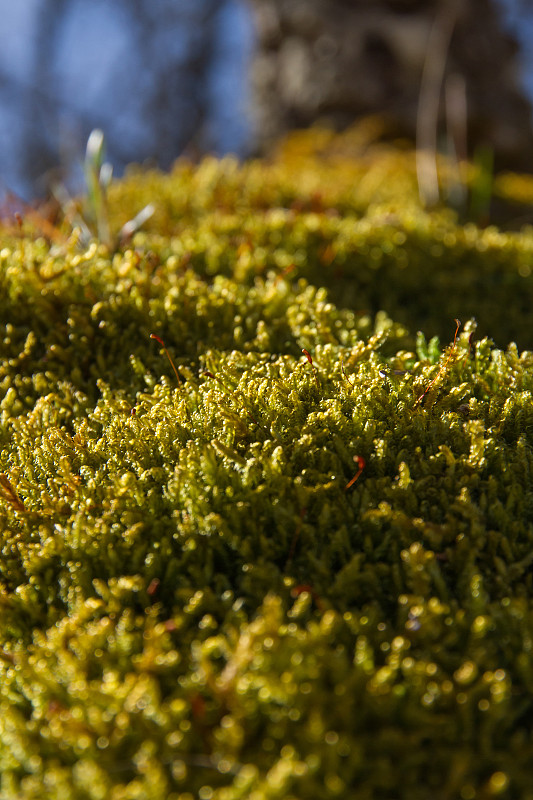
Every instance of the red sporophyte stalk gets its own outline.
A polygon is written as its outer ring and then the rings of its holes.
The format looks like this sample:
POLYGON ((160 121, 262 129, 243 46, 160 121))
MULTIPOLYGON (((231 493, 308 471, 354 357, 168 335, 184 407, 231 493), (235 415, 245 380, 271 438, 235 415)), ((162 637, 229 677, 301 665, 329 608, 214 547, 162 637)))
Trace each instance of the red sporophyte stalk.
POLYGON ((318 389, 320 388, 316 369, 313 362, 312 358, 309 352, 304 348, 302 351, 310 365, 313 371, 314 376, 316 384, 318 389))
POLYGON ((458 333, 461 323, 458 319, 455 319, 456 325, 456 329, 452 345, 447 358, 445 362, 431 382, 428 385, 422 394, 416 400, 413 407, 415 408, 419 405, 423 405, 425 398, 432 387, 446 371, 448 365, 456 348, 456 342, 458 333))
POLYGON ((364 458, 355 454, 353 457, 354 462, 358 465, 358 471, 345 487, 345 491, 349 490, 353 486, 360 476, 366 466, 366 462, 364 458))
POLYGON ((195 692, 190 698, 191 708, 192 715, 195 722, 201 722, 205 715, 206 708, 206 704, 204 699, 199 692, 195 692))
POLYGON ((160 344, 164 351, 172 367, 174 372, 177 379, 178 385, 181 389, 182 385, 177 369, 168 351, 164 342, 160 337, 155 334, 151 333, 149 338, 156 340, 160 344))
POLYGON ((0 496, 10 504, 15 511, 20 512, 26 511, 26 509, 23 501, 19 496, 8 477, 6 474, 2 473, 0 476, 0 496))
POLYGON ((296 586, 291 589, 291 597, 296 598, 301 594, 305 592, 309 594, 315 603, 318 610, 323 610, 323 604, 320 597, 311 585, 306 584, 302 584, 296 586))
POLYGON ((292 272, 295 270, 296 266, 295 264, 291 264, 280 273, 277 277, 274 283, 275 287, 276 286, 283 280, 292 272))

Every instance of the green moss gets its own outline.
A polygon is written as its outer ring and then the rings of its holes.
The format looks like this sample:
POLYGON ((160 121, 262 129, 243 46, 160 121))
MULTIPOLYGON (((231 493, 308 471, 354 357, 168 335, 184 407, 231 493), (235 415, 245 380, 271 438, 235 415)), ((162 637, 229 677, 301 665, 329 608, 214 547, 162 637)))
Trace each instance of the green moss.
POLYGON ((322 134, 287 145, 272 164, 205 161, 196 169, 179 164, 171 176, 136 175, 110 188, 110 222, 113 231, 149 200, 158 206, 150 227, 113 255, 101 243, 82 248, 76 230, 51 244, 26 220, 22 238, 6 227, 2 244, 0 310, 0 785, 3 798, 204 800, 342 798, 529 798, 530 789, 533 610, 533 353, 516 348, 530 345, 529 313, 531 232, 510 233, 458 224, 449 211, 423 212, 417 205, 413 156, 322 134), (181 378, 179 384, 152 333, 165 340, 181 378), (453 340, 454 317, 479 320, 466 323, 453 340))

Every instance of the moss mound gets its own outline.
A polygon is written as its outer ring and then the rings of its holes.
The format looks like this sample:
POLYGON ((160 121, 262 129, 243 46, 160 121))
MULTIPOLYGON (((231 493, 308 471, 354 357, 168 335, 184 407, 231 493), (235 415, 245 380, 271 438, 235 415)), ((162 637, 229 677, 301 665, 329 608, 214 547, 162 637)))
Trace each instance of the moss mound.
POLYGON ((459 224, 450 211, 423 212, 417 201, 413 154, 369 146, 357 132, 341 139, 323 133, 289 142, 270 164, 207 160, 196 168, 179 164, 171 175, 135 174, 112 188, 110 218, 116 230, 148 199, 158 205, 148 229, 114 254, 96 242, 81 248, 77 231, 52 243, 25 221, 21 233, 5 228, 0 256, 0 537, 0 785, 3 798, 99 800, 245 800, 381 799, 532 798, 530 720, 533 684, 533 359, 530 322, 533 234, 459 224), (164 341, 177 365, 177 379, 158 340, 164 341))

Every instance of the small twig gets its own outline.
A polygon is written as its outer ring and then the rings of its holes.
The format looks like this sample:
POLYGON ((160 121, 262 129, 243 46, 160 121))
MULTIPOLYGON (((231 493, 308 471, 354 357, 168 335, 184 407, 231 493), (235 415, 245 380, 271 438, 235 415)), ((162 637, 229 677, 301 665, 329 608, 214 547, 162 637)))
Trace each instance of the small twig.
POLYGON ((437 153, 437 137, 441 91, 443 84, 447 58, 451 40, 459 12, 459 0, 442 3, 429 34, 420 88, 416 130, 416 164, 420 198, 423 204, 427 206, 435 205, 439 199, 439 192, 436 157, 437 153))

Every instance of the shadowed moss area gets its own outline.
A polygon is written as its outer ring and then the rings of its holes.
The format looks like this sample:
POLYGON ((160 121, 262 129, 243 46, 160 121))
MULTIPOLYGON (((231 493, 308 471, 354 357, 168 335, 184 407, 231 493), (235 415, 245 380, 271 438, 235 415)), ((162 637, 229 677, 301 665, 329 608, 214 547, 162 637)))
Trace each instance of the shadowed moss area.
MULTIPOLYGON (((423 212, 417 201, 413 154, 369 145, 356 131, 350 139, 322 133, 289 141, 272 162, 205 161, 196 168, 179 164, 171 175, 136 174, 111 188, 110 223, 115 231, 147 201, 158 209, 146 228, 114 254, 97 242, 81 247, 78 232, 63 231, 52 244, 25 220, 20 233, 5 227, 0 253, 0 786, 2 798, 61 800, 243 800, 531 798, 533 682, 533 359, 530 322, 532 233, 460 225, 450 211, 423 212), (179 382, 157 339, 163 339, 177 367, 179 382)), ((528 190, 518 177, 507 176, 505 186, 528 190)))

